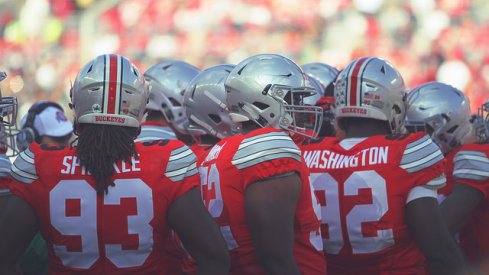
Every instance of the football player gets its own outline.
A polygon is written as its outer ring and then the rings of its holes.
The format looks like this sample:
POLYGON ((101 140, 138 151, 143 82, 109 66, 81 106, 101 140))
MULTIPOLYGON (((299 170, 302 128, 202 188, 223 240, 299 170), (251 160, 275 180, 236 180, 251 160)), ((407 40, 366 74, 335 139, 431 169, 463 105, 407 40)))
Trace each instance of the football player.
MULTIPOLYGON (((63 108, 58 104, 54 102, 45 101, 41 101, 32 105, 25 116, 21 120, 19 133, 16 136, 16 144, 20 152, 26 150, 33 141, 39 144, 61 146, 68 146, 73 130, 73 125, 65 116, 63 108)), ((20 266, 24 274, 47 274, 48 268, 48 257, 46 244, 39 231, 34 237, 20 260, 20 266)))
MULTIPOLYGON (((207 68, 196 76, 188 85, 184 95, 183 104, 187 116, 189 120, 188 130, 196 142, 190 147, 197 157, 197 168, 202 163, 212 147, 221 139, 232 135, 235 131, 236 124, 231 121, 226 105, 226 95, 224 82, 235 65, 226 64, 222 64, 207 68)), ((184 271, 190 274, 195 274, 195 264, 192 259, 186 258, 184 271)))
POLYGON ((63 108, 58 104, 54 102, 45 101, 41 101, 32 105, 29 109, 27 113, 22 119, 20 125, 20 130, 16 137, 16 144, 20 152, 27 149, 32 142, 36 142, 40 144, 49 144, 61 146, 68 146, 73 132, 73 125, 66 117, 63 108))
POLYGON ((149 100, 146 107, 147 111, 145 122, 142 123, 141 132, 136 141, 145 141, 157 139, 178 139, 187 144, 194 143, 187 131, 188 121, 183 108, 183 96, 185 89, 188 84, 200 71, 197 67, 182 61, 174 60, 167 60, 154 65, 147 70, 144 75, 149 91, 149 100))
MULTIPOLYGON (((8 183, 8 177, 10 173, 10 169, 11 163, 9 157, 18 153, 17 149, 15 145, 16 123, 17 108, 18 106, 16 97, 3 97, 2 93, 0 88, 0 213, 1 213, 10 195, 10 192, 7 187, 8 183)), ((8 75, 4 72, 0 71, 0 82, 4 80, 8 75)))
POLYGON ((382 58, 364 57, 352 61, 339 75, 334 89, 336 122, 345 135, 344 139, 327 137, 320 142, 302 146, 303 155, 311 173, 310 178, 321 206, 323 220, 322 231, 328 266, 328 272, 334 274, 425 274, 424 258, 428 260, 433 274, 458 274, 464 263, 462 258, 443 221, 436 199, 436 190, 445 184, 443 154, 429 138, 421 133, 410 135, 399 134, 406 110, 404 81, 398 71, 382 58))
POLYGON ((334 117, 334 83, 339 73, 339 71, 334 67, 324 63, 314 62, 316 63, 308 63, 303 65, 302 67, 304 71, 312 80, 316 80, 321 88, 320 97, 308 97, 304 99, 305 103, 313 101, 308 104, 318 106, 323 109, 323 119, 322 126, 319 133, 319 137, 330 136, 335 136, 334 117))
POLYGON ((469 99, 459 90, 451 86, 437 82, 431 82, 415 88, 409 94, 408 100, 412 102, 412 110, 408 110, 407 122, 407 128, 414 124, 423 126, 433 139, 447 155, 447 185, 440 196, 442 214, 451 233, 458 234, 459 243, 468 261, 482 274, 489 273, 489 238, 488 231, 489 205, 487 201, 489 178, 489 148, 486 138, 487 127, 485 121, 488 104, 483 105, 479 112, 479 117, 485 118, 482 122, 471 116, 469 99), (471 137, 470 133, 476 133, 475 140, 471 137))
MULTIPOLYGON (((219 225, 230 252, 231 260, 231 274, 325 274, 326 266, 320 236, 320 215, 317 203, 310 187, 307 168, 301 158, 299 149, 288 135, 289 131, 304 134, 302 126, 296 124, 294 117, 304 112, 301 97, 315 93, 306 76, 298 65, 283 56, 271 54, 264 54, 250 57, 237 64, 225 80, 226 98, 226 106, 221 106, 222 111, 229 110, 231 121, 240 125, 233 129, 232 136, 222 139, 212 148, 199 168, 202 182, 202 194, 209 211, 219 225)), ((314 111, 317 118, 323 113, 319 107, 310 107, 308 113, 314 111)))
POLYGON ((205 274, 227 274, 229 261, 224 241, 216 225, 204 207, 196 189, 199 179, 195 163, 195 156, 187 146, 176 140, 162 140, 134 143, 147 102, 148 95, 142 74, 129 60, 122 56, 113 54, 99 56, 83 67, 77 76, 71 94, 78 143, 76 147, 43 146, 34 143, 18 157, 12 166, 13 181, 9 188, 16 196, 12 197, 0 220, 0 233, 4 238, 0 244, 0 274, 11 272, 16 261, 38 228, 48 243, 49 263, 49 274, 165 274, 165 268, 162 253, 167 232, 170 227, 178 233, 190 254, 198 261, 198 272, 205 274))

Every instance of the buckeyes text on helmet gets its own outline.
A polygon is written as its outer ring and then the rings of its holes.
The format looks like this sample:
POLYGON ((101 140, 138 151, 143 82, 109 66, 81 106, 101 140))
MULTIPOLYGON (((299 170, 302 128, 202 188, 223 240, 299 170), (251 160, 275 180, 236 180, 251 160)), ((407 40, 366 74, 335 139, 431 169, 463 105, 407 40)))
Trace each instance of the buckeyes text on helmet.
POLYGON ((183 96, 186 88, 189 83, 200 71, 197 67, 185 62, 177 60, 166 60, 152 66, 144 73, 150 95, 149 101, 146 108, 152 110, 161 111, 168 122, 172 124, 179 132, 186 134, 189 123, 183 108, 183 96))
POLYGON ((124 56, 113 54, 101 55, 89 62, 80 70, 73 85, 71 93, 72 107, 74 111, 76 123, 82 123, 101 124, 134 127, 139 127, 143 116, 148 99, 148 94, 143 76, 137 68, 124 56))
POLYGON ((386 121, 392 133, 400 132, 404 118, 406 109, 405 100, 405 85, 402 77, 398 71, 389 63, 385 60, 374 57, 362 57, 353 61, 339 74, 335 84, 334 94, 335 100, 335 115, 338 120, 344 117, 356 117, 374 119, 386 121))
POLYGON ((322 110, 315 106, 302 106, 302 98, 316 93, 308 78, 299 66, 289 59, 283 56, 274 54, 260 54, 248 58, 240 62, 230 73, 225 82, 225 86, 227 94, 226 102, 230 112, 231 119, 236 123, 250 121, 261 127, 270 127, 285 130, 307 136, 316 136, 319 131, 322 118, 322 110), (303 115, 312 116, 314 121, 314 129, 305 129, 298 118, 303 115))

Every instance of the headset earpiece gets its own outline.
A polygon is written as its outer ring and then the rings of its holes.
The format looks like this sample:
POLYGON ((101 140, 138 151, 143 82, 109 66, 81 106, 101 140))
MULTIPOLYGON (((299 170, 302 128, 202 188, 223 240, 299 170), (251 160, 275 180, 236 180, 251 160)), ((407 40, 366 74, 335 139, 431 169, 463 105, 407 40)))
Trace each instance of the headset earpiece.
POLYGON ((35 104, 29 109, 24 126, 19 131, 16 137, 17 148, 21 151, 23 151, 28 148, 31 143, 35 141, 35 142, 39 143, 41 142, 41 138, 37 132, 34 126, 34 122, 37 115, 44 111, 47 107, 54 107, 62 111, 64 110, 59 104, 52 102, 47 101, 43 101, 35 104))

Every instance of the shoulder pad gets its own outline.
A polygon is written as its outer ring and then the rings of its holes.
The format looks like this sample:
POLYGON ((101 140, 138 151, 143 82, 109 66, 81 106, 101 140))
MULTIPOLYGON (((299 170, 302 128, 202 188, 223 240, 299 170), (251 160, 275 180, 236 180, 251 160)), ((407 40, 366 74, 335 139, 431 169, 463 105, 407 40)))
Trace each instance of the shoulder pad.
POLYGON ((424 135, 414 140, 410 140, 405 149, 400 163, 400 167, 405 170, 409 173, 414 173, 422 170, 434 165, 438 162, 443 161, 444 157, 438 146, 426 135, 424 135))
POLYGON ((31 146, 24 151, 20 153, 14 162, 11 167, 11 175, 17 180, 21 182, 29 184, 35 180, 39 178, 36 171, 34 159, 35 159, 35 155, 33 151, 31 151, 31 146))
POLYGON ((301 162, 301 151, 288 135, 282 132, 272 132, 250 137, 242 140, 237 151, 233 157, 232 162, 238 169, 244 169, 270 160, 282 158, 292 158, 300 162, 301 162))
POLYGON ((487 180, 489 177, 489 160, 486 154, 482 152, 478 151, 466 150, 460 150, 455 156, 453 160, 454 162, 454 169, 453 174, 455 179, 467 179, 481 181, 487 180))

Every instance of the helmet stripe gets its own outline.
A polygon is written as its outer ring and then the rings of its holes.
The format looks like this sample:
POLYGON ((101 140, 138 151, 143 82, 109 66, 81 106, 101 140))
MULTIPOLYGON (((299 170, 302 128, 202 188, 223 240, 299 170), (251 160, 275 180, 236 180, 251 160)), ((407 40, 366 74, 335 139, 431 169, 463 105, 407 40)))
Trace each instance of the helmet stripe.
POLYGON ((115 114, 115 105, 117 94, 117 80, 119 74, 118 73, 118 60, 117 55, 112 54, 110 55, 109 56, 109 64, 110 62, 109 69, 109 81, 107 107, 107 113, 111 114, 115 114))
POLYGON ((354 64, 353 65, 351 70, 351 74, 349 75, 350 79, 349 83, 351 83, 349 89, 349 105, 351 106, 355 106, 359 103, 361 104, 359 97, 361 93, 361 86, 359 87, 361 84, 359 80, 360 80, 361 72, 364 69, 363 64, 370 58, 361 58, 354 64))

